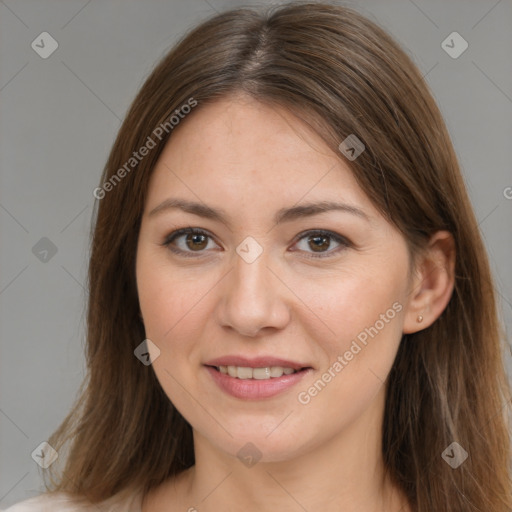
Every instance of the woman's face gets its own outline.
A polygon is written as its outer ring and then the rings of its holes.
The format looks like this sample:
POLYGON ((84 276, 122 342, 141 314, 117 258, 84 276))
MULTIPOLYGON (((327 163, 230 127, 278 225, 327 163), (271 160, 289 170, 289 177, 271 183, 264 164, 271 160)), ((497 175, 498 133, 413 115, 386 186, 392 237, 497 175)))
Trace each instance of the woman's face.
POLYGON ((232 98, 197 109, 175 129, 152 174, 140 231, 136 270, 140 305, 147 336, 161 351, 152 366, 165 393, 201 438, 218 451, 234 455, 249 442, 256 447, 244 447, 264 460, 287 460, 355 430, 363 434, 378 427, 384 405, 384 384, 399 345, 410 288, 408 250, 403 236, 379 214, 355 180, 341 155, 333 154, 316 134, 285 110, 271 108, 246 97, 232 98), (316 208, 320 203, 340 203, 339 209, 316 208), (195 228, 196 233, 175 234, 178 229, 195 228))

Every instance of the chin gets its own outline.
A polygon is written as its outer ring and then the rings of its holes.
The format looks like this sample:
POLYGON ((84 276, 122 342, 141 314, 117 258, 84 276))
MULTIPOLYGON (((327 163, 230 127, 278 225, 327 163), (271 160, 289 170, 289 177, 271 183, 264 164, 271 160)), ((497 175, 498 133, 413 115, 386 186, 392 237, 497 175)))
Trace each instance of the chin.
POLYGON ((316 444, 316 443, 308 439, 303 430, 301 433, 301 438, 284 431, 279 433, 277 430, 269 434, 267 430, 263 431, 261 429, 241 429, 231 428, 227 425, 227 429, 233 437, 231 437, 224 432, 221 438, 212 438, 210 429, 208 435, 202 434, 200 436, 207 439, 209 443, 216 446, 218 450, 238 459, 249 467, 255 462, 282 462, 291 460, 303 454, 316 444))

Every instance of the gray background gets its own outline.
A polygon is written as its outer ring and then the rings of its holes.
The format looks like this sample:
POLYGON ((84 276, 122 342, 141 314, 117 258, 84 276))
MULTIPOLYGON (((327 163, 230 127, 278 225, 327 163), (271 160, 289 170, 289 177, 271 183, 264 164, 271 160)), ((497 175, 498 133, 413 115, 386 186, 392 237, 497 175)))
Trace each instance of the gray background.
MULTIPOLYGON (((162 1, 108 0, 44 1, 0 0, 0 154, 1 182, 0 187, 1 263, 0 286, 1 319, 0 418, 0 509, 40 493, 39 468, 31 458, 32 451, 58 426, 72 403, 84 373, 83 355, 85 282, 93 195, 109 150, 129 104, 154 64, 183 33, 212 13, 236 6, 263 4, 222 0, 162 1), (45 30, 58 42, 58 48, 47 60, 40 57, 30 45, 45 30), (33 254, 33 246, 46 236, 58 250, 53 255, 33 254)), ((512 0, 490 1, 362 0, 346 2, 387 29, 413 58, 426 77, 447 122, 464 174, 494 270, 505 330, 510 334, 512 323, 511 220, 512 187, 512 75, 509 62, 512 45, 512 0), (440 45, 453 30, 459 32, 470 46, 457 60, 450 57, 440 45)))

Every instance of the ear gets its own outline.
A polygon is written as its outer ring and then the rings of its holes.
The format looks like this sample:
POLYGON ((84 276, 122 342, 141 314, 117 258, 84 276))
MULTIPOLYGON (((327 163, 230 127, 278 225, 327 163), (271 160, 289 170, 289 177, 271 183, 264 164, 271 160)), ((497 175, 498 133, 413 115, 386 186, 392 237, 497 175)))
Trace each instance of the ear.
POLYGON ((448 231, 438 231, 431 237, 424 253, 419 257, 414 270, 414 274, 409 291, 409 298, 404 318, 403 333, 410 334, 424 329, 434 323, 446 307, 452 295, 454 284, 455 260, 455 245, 453 237, 448 231))

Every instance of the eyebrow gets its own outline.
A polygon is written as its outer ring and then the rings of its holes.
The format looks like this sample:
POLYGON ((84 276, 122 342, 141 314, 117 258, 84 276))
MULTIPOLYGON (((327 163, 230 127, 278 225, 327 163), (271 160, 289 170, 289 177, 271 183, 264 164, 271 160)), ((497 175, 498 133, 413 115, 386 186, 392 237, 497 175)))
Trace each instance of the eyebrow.
MULTIPOLYGON (((330 211, 342 211, 359 217, 370 222, 369 216, 362 210, 352 205, 328 201, 319 201, 321 202, 303 204, 303 205, 280 209, 274 217, 274 223, 277 224, 315 215, 330 211)), ((220 222, 229 226, 228 216, 224 210, 220 209, 215 209, 201 203, 175 198, 168 198, 149 212, 150 217, 169 210, 178 209, 205 218, 220 222)))

